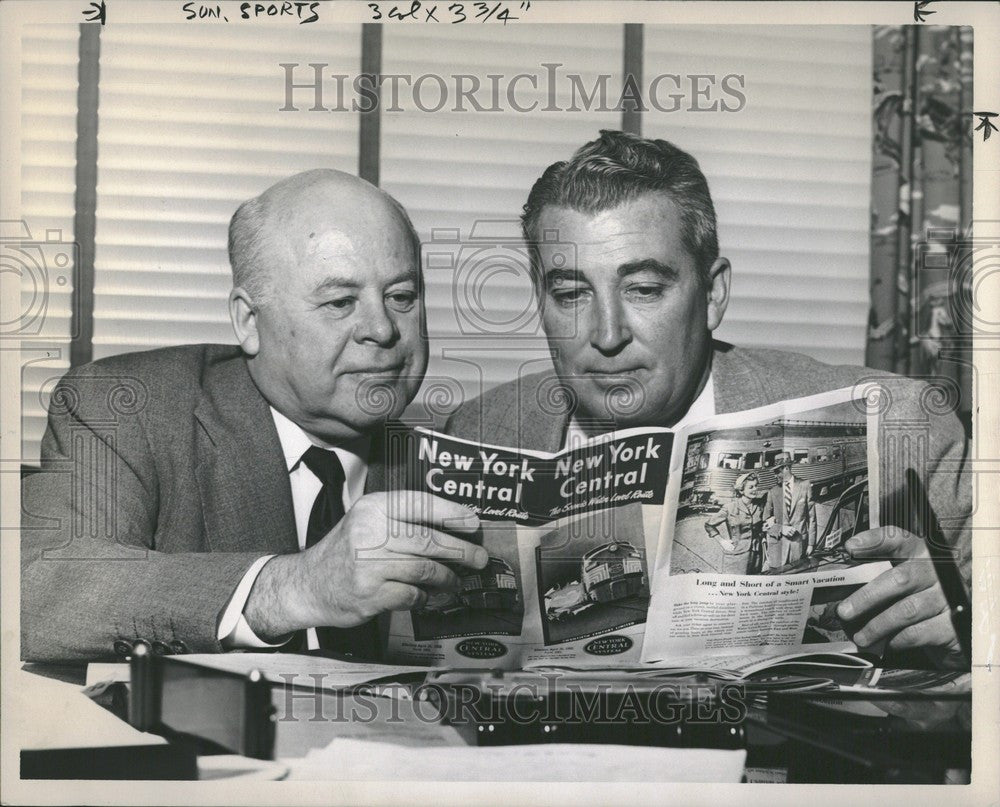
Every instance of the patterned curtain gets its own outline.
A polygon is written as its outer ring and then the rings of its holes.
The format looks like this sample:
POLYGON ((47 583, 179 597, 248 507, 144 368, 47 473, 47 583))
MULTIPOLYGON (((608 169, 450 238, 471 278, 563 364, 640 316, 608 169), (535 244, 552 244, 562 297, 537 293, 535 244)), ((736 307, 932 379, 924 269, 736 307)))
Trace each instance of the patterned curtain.
POLYGON ((968 27, 906 26, 874 28, 873 164, 871 226, 871 306, 865 360, 869 366, 911 376, 933 376, 942 381, 968 422, 971 400, 971 341, 968 307, 971 285, 969 238, 972 206, 972 29, 968 27))

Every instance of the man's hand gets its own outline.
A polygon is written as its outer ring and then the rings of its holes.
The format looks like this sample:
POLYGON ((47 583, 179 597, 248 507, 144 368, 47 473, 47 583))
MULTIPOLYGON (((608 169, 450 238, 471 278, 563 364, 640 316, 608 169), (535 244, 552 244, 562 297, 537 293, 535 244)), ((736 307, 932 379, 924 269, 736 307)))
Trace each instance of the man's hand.
POLYGON ((889 647, 898 650, 921 647, 931 652, 937 661, 944 666, 963 666, 964 661, 952 623, 949 607, 924 541, 912 533, 896 527, 883 527, 860 533, 847 541, 844 546, 854 558, 891 560, 894 567, 880 575, 839 604, 838 613, 841 619, 859 625, 852 639, 860 647, 868 647, 887 639, 889 647))
POLYGON ((429 494, 406 491, 370 494, 359 499, 330 533, 313 547, 298 553, 279 556, 266 563, 255 582, 243 613, 252 630, 260 637, 276 638, 303 628, 321 626, 349 627, 359 625, 384 611, 413 609, 425 603, 429 592, 457 590, 460 577, 449 567, 456 565, 481 570, 489 560, 485 549, 449 533, 472 535, 480 528, 479 518, 468 508, 429 494))

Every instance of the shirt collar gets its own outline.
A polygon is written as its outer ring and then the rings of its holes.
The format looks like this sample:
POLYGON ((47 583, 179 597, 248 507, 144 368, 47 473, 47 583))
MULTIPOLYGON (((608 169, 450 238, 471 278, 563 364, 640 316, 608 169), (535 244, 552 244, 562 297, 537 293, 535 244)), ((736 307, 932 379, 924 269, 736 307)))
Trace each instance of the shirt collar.
POLYGON ((370 436, 364 436, 337 446, 332 446, 308 434, 299 426, 274 408, 269 407, 278 435, 287 469, 291 473, 299 463, 304 453, 314 445, 323 449, 335 451, 343 466, 346 478, 350 480, 367 467, 370 445, 370 436))
POLYGON ((714 383, 712 374, 710 373, 705 384, 704 388, 685 414, 672 428, 676 430, 709 418, 714 417, 716 413, 714 383))

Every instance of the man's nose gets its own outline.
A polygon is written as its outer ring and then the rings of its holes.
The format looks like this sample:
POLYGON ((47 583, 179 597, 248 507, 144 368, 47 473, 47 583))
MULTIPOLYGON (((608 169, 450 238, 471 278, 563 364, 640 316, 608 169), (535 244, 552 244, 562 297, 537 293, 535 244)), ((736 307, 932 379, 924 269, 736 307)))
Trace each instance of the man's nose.
POLYGON ((598 300, 591 326, 590 340, 593 347, 603 353, 612 354, 617 352, 631 341, 632 336, 627 321, 626 316, 619 301, 615 299, 598 300))
POLYGON ((386 347, 390 346, 399 339, 399 330, 382 300, 368 305, 363 305, 359 311, 360 316, 354 330, 354 339, 360 343, 371 343, 386 347))

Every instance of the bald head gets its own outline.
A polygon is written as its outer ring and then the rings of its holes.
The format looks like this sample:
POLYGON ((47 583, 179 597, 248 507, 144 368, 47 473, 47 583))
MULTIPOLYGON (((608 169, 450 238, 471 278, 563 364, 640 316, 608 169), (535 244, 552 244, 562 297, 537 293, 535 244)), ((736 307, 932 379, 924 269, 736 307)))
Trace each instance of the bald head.
POLYGON ((414 259, 419 259, 419 240, 405 211, 390 195, 358 177, 332 169, 312 169, 281 180, 256 197, 243 203, 233 215, 229 228, 228 248, 234 286, 244 289, 258 305, 265 304, 284 274, 319 250, 335 256, 340 251, 367 249, 386 240, 400 237, 412 247, 414 259))
POLYGON ((314 437, 334 445, 369 433, 387 420, 398 417, 420 387, 427 361, 418 242, 405 212, 390 196, 356 177, 334 170, 314 170, 287 178, 241 206, 231 221, 229 245, 235 285, 229 297, 230 317, 256 387, 269 404, 314 437))

